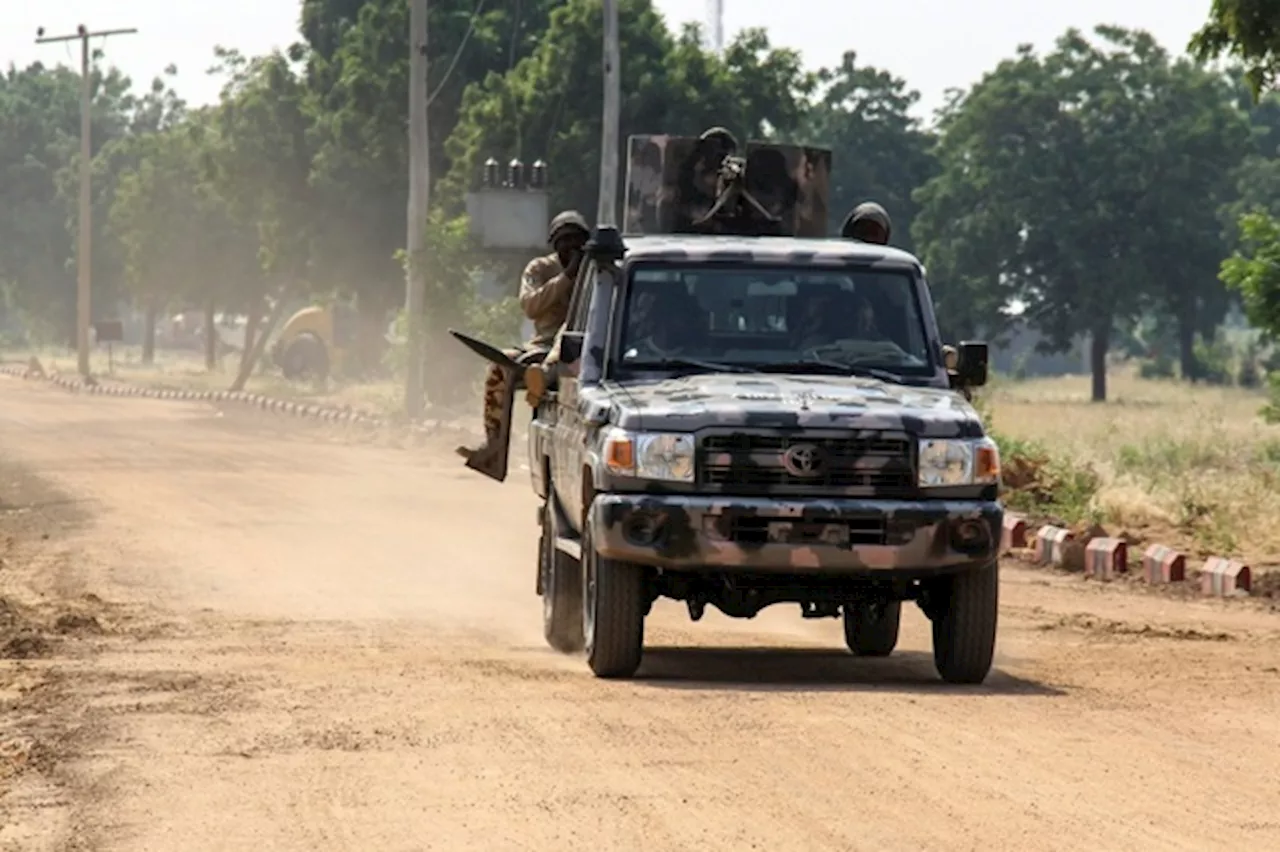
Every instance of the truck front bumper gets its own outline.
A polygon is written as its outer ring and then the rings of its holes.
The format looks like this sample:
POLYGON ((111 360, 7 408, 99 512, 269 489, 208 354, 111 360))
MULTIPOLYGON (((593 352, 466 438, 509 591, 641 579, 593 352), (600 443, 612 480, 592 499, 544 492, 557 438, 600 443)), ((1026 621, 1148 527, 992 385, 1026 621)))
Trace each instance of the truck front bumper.
POLYGON ((884 573, 925 576, 976 567, 998 556, 1004 510, 999 502, 945 500, 925 501, 747 498, 607 493, 596 496, 591 507, 595 548, 602 557, 672 569, 827 574, 884 573))

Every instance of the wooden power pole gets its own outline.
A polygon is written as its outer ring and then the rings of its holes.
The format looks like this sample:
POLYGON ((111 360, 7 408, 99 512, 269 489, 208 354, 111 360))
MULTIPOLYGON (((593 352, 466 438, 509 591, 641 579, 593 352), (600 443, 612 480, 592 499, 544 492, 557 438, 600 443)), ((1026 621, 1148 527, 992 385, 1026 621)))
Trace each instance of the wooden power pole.
POLYGON ((90 374, 89 328, 91 320, 91 251, 92 247, 91 168, 92 163, 91 136, 91 58, 89 42, 90 38, 137 33, 137 28, 116 29, 91 32, 83 25, 79 25, 75 34, 45 37, 42 28, 38 30, 36 44, 45 44, 79 40, 81 44, 81 124, 79 185, 79 246, 77 260, 78 281, 77 288, 77 341, 78 373, 87 378, 90 374))
POLYGON ((597 215, 597 225, 615 225, 617 204, 620 109, 620 51, 617 0, 603 0, 603 76, 604 84, 603 99, 599 199, 597 215))
POLYGON ((409 258, 405 302, 408 354, 406 369, 405 410, 410 420, 420 417, 424 408, 425 268, 424 247, 428 218, 430 189, 427 80, 428 0, 411 0, 410 21, 409 142, 409 191, 407 223, 407 253, 409 258))

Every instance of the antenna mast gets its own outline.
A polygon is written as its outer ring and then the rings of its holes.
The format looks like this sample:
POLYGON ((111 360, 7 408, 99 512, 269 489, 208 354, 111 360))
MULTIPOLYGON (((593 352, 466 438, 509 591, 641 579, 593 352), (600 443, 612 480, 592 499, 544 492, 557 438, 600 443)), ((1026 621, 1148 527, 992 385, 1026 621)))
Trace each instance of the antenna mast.
POLYGON ((723 0, 707 0, 708 28, 709 45, 712 51, 719 55, 723 50, 723 42, 724 38, 723 27, 723 0))

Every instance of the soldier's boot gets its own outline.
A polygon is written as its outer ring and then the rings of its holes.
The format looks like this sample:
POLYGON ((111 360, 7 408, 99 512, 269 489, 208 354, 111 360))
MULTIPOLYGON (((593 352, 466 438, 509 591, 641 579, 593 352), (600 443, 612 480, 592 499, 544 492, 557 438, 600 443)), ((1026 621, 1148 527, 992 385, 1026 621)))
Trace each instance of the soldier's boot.
POLYGON ((548 371, 550 367, 544 364, 536 364, 527 368, 524 373, 524 382, 526 390, 526 401, 532 408, 537 408, 546 392, 549 382, 548 371))
POLYGON ((505 371, 496 365, 491 365, 486 375, 483 396, 483 423, 486 437, 484 443, 475 448, 460 446, 456 450, 459 455, 478 466, 500 452, 502 416, 507 388, 505 371))

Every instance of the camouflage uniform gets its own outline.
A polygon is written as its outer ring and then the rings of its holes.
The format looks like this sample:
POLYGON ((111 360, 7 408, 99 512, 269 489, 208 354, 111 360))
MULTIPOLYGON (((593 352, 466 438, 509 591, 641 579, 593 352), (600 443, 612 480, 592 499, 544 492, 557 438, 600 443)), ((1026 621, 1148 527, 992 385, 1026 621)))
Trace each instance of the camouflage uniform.
POLYGON ((883 207, 875 202, 864 202, 853 209, 841 227, 841 238, 850 239, 882 245, 887 245, 891 235, 891 220, 883 207), (862 230, 868 226, 872 226, 870 235, 862 230))
MULTIPOLYGON (((512 360, 519 360, 535 353, 545 353, 550 349, 566 319, 576 277, 565 273, 566 258, 562 257, 563 246, 570 243, 578 250, 589 235, 589 227, 585 219, 575 211, 563 211, 552 220, 548 240, 557 250, 547 255, 535 258, 526 265, 521 280, 519 299, 524 313, 534 324, 534 337, 522 347, 503 350, 512 360)), ((483 422, 486 439, 481 447, 474 449, 460 447, 457 452, 464 457, 473 458, 495 450, 501 431, 503 407, 507 391, 507 371, 496 365, 491 365, 486 375, 483 393, 483 422)), ((515 382, 521 382, 522 377, 516 375, 515 382)))

